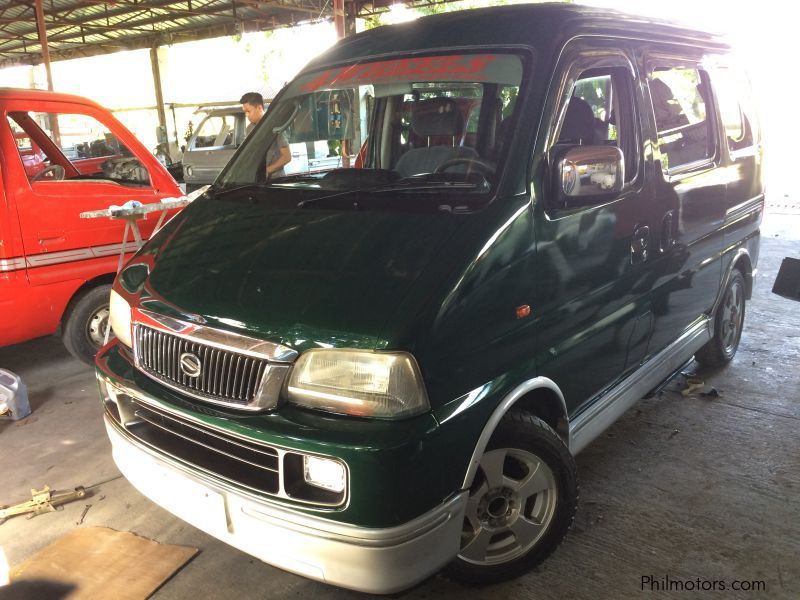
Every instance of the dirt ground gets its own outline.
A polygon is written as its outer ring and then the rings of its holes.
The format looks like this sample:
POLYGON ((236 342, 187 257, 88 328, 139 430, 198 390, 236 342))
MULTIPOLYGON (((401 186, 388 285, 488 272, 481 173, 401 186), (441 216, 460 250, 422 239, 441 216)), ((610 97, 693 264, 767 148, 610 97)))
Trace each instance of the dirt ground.
MULTIPOLYGON (((518 580, 486 588, 466 588, 436 576, 397 598, 494 599, 512 598, 563 599, 670 597, 679 598, 800 598, 800 305, 770 293, 782 257, 800 257, 800 207, 786 201, 772 206, 763 229, 759 275, 738 354, 726 369, 697 373, 719 396, 682 396, 680 376, 659 396, 641 401, 577 457, 582 494, 574 527, 562 546, 542 566, 518 580), (668 580, 683 582, 684 592, 656 591, 668 580), (748 591, 732 591, 736 584, 748 591)), ((111 458, 92 371, 69 357, 57 338, 44 338, 0 350, 0 365, 20 374, 28 384, 33 415, 21 422, 0 422, 0 504, 22 501, 32 488, 47 484, 58 490, 84 484, 92 494, 58 512, 31 519, 15 518, 0 526, 0 546, 12 567, 75 527, 94 525, 132 532, 158 541, 200 547, 201 553, 153 596, 159 600, 199 598, 344 599, 367 597, 300 578, 266 565, 190 527, 144 498, 120 476, 111 458)))

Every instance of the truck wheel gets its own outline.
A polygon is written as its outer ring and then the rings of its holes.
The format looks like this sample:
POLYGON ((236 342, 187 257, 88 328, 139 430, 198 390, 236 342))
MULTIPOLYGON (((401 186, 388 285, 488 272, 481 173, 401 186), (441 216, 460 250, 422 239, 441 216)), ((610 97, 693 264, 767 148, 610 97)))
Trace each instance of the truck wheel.
POLYGON ((105 284, 90 289, 82 293, 77 299, 66 317, 63 327, 63 342, 66 348, 75 358, 92 366, 98 350, 102 347, 109 316, 109 300, 111 285, 105 284))
POLYGON ((516 577, 530 570, 551 554, 564 538, 574 518, 577 505, 578 491, 575 461, 560 437, 542 420, 523 412, 511 412, 504 417, 487 446, 470 489, 462 532, 461 549, 455 560, 447 567, 446 575, 462 582, 476 584, 492 583, 516 577))
POLYGON ((722 301, 716 312, 713 337, 695 354, 695 358, 700 364, 710 367, 720 367, 730 362, 737 350, 742 332, 745 313, 745 282, 744 277, 738 269, 734 269, 725 290, 722 301))

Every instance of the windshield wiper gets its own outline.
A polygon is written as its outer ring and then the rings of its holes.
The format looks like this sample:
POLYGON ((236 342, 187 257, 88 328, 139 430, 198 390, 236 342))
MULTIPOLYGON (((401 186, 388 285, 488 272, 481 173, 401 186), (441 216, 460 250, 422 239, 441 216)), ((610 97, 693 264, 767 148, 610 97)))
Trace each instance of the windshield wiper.
POLYGON ((286 175, 274 178, 268 179, 265 183, 268 185, 274 183, 282 183, 286 182, 295 181, 314 180, 315 181, 321 179, 320 174, 318 173, 298 173, 296 174, 286 175))
POLYGON ((383 185, 371 187, 350 189, 345 191, 335 193, 302 200, 297 203, 297 207, 301 208, 318 201, 327 200, 356 193, 380 193, 398 191, 408 191, 438 189, 474 189, 478 187, 486 187, 473 182, 452 182, 440 181, 436 182, 413 180, 409 178, 403 184, 403 180, 387 185, 383 185))
MULTIPOLYGON (((296 207, 302 207, 319 201, 326 200, 358 193, 367 193, 372 194, 401 191, 430 190, 441 189, 450 190, 483 188, 488 190, 488 183, 484 180, 482 184, 474 182, 459 181, 427 180, 426 176, 413 176, 387 184, 383 184, 361 188, 357 187, 299 201, 296 207)), ((318 174, 300 173, 284 176, 264 182, 242 184, 228 188, 224 187, 210 190, 214 193, 215 197, 221 197, 245 190, 262 190, 274 183, 282 183, 309 180, 318 181, 322 179, 318 174)))
POLYGON ((210 191, 214 193, 215 197, 219 197, 231 194, 240 191, 250 189, 259 189, 264 185, 261 183, 249 183, 235 186, 228 188, 223 187, 215 189, 213 187, 210 191))
POLYGON ((306 179, 313 179, 307 174, 297 174, 293 175, 282 176, 278 178, 269 180, 262 182, 256 182, 238 185, 229 188, 223 187, 210 190, 218 197, 225 196, 239 191, 248 190, 262 190, 274 183, 281 183, 293 181, 300 181, 306 179))

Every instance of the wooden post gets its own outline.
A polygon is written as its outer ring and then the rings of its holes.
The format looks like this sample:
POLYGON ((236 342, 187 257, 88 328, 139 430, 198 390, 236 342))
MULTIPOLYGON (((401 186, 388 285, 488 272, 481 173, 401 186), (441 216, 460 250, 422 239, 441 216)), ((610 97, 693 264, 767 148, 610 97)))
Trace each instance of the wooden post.
POLYGON ((43 62, 45 66, 48 86, 48 90, 53 91, 53 84, 50 61, 49 48, 47 38, 46 26, 44 21, 43 0, 35 0, 35 8, 37 27, 42 54, 43 62))
POLYGON ((167 122, 163 96, 158 58, 158 48, 153 46, 150 50, 150 55, 154 88, 156 100, 156 106, 158 117, 159 127, 162 133, 158 137, 157 141, 159 149, 166 153, 167 157, 170 157, 167 130, 167 122))
MULTIPOLYGON (((42 57, 46 72, 48 88, 49 92, 54 90, 51 68, 48 42, 42 0, 35 0, 35 10, 38 34, 42 53, 42 57)), ((61 147, 60 129, 58 122, 58 115, 50 113, 47 117, 54 141, 57 146, 61 147)))
POLYGON ((337 39, 342 39, 346 36, 345 21, 345 13, 344 0, 334 0, 333 5, 334 24, 337 36, 337 39))
POLYGON ((355 35, 356 33, 356 16, 358 8, 358 5, 354 2, 347 0, 345 4, 344 25, 345 37, 355 35))

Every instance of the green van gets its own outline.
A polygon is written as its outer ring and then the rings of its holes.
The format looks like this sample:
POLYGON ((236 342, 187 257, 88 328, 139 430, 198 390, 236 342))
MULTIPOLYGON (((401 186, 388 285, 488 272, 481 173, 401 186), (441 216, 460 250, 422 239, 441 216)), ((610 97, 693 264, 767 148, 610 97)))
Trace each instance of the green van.
POLYGON ((729 46, 715 36, 602 10, 548 4, 491 8, 443 15, 354 35, 315 60, 283 91, 210 189, 166 225, 128 264, 112 287, 111 318, 116 339, 99 353, 96 363, 108 431, 118 467, 141 492, 189 523, 273 565, 330 584, 375 593, 401 591, 445 567, 451 577, 478 584, 517 576, 540 562, 558 546, 573 521, 578 493, 574 456, 638 400, 659 387, 691 360, 723 366, 736 352, 756 271, 764 196, 761 137, 746 78, 731 62, 729 46), (267 178, 265 156, 279 134, 303 141, 338 140, 343 167, 267 178))

